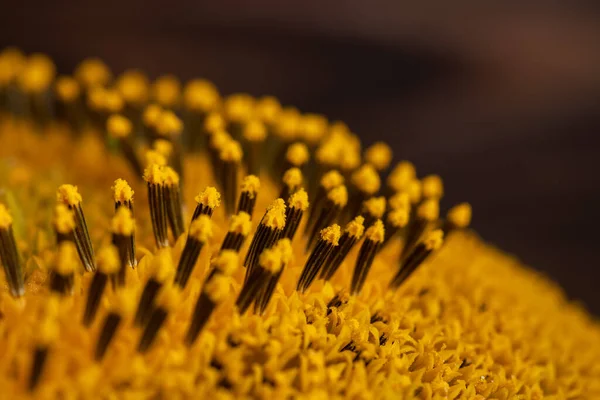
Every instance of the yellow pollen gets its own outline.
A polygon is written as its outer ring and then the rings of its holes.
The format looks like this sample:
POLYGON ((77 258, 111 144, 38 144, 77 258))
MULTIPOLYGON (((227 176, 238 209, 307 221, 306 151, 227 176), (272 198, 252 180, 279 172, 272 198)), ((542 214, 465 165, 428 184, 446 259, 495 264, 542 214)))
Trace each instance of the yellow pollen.
POLYGON ((339 245, 339 240, 341 236, 341 229, 338 224, 334 224, 321 230, 320 233, 321 239, 335 246, 339 245))
POLYGON ((230 297, 231 291, 231 287, 230 278, 226 276, 218 274, 212 277, 204 286, 203 291, 214 304, 218 304, 230 297))
POLYGON ((341 208, 346 206, 348 199, 348 193, 345 185, 341 185, 330 190, 327 194, 327 198, 333 202, 336 205, 341 208))
POLYGON ((282 266, 281 252, 276 248, 265 249, 260 255, 259 258, 259 265, 266 270, 272 274, 276 274, 281 270, 282 266))
POLYGON ((128 137, 131 133, 133 128, 131 122, 125 117, 119 114, 115 114, 110 116, 107 121, 107 131, 110 136, 114 138, 124 138, 128 137))
POLYGON ((0 203, 0 228, 7 229, 12 225, 13 220, 8 210, 4 204, 0 203))
POLYGON ((175 106, 179 103, 179 99, 181 94, 181 84, 178 78, 172 75, 165 75, 156 79, 152 86, 152 98, 159 104, 164 107, 170 108, 175 106))
POLYGON ((448 211, 447 218, 453 225, 459 228, 466 228, 470 224, 472 216, 472 209, 470 203, 462 203, 453 207, 448 211))
POLYGON ((181 301, 182 297, 181 291, 178 285, 166 285, 161 288, 159 293, 156 298, 156 305, 162 308, 167 311, 174 311, 181 301))
POLYGON ((209 113, 205 119, 204 124, 204 129, 210 134, 211 134, 217 131, 221 131, 226 129, 226 122, 221 113, 214 111, 209 113))
POLYGON ((154 257, 152 259, 150 265, 151 273, 155 280, 159 282, 165 282, 173 276, 174 272, 174 266, 172 258, 170 249, 166 248, 163 248, 158 250, 154 257))
POLYGON ((422 194, 424 198, 434 198, 438 199, 442 197, 444 192, 442 179, 437 175, 430 175, 422 179, 422 194))
POLYGON ((97 58, 88 58, 80 63, 75 69, 74 76, 84 88, 89 88, 101 86, 106 86, 112 78, 112 75, 107 65, 97 58))
POLYGON ((163 112, 162 107, 157 104, 149 104, 144 110, 142 117, 143 122, 146 126, 151 127, 155 127, 157 124, 163 112))
POLYGON ((18 76, 18 82, 21 88, 27 93, 40 93, 50 87, 51 83, 55 76, 55 65, 46 55, 40 54, 33 54, 27 59, 23 68, 18 76))
POLYGON ((243 131, 243 135, 244 139, 250 142, 261 142, 265 140, 267 136, 267 130, 264 123, 258 119, 250 119, 245 125, 243 131))
POLYGON ((216 187, 208 186, 201 192, 195 197, 195 201, 199 204, 205 205, 212 209, 213 209, 219 206, 221 202, 221 196, 216 187))
POLYGON ((239 257, 238 253, 232 250, 222 250, 212 261, 212 265, 222 274, 227 276, 231 276, 235 273, 238 268, 239 264, 239 257))
POLYGON ((380 243, 384 241, 385 235, 385 231, 384 226, 382 221, 378 219, 367 229, 365 234, 366 238, 373 242, 380 243))
POLYGON ((248 175, 243 178, 243 179, 241 187, 242 192, 248 193, 250 196, 250 198, 254 198, 254 197, 258 192, 260 188, 260 180, 257 176, 253 175, 248 175))
POLYGON ((166 110, 161 113, 158 118, 155 126, 157 131, 160 135, 168 137, 182 134, 183 127, 183 123, 171 110, 166 110))
POLYGON ((243 152, 240 143, 234 140, 229 140, 221 147, 219 155, 220 159, 227 162, 240 162, 243 156, 243 152))
POLYGON ((391 210, 387 216, 387 220, 392 226, 396 227, 401 228, 405 227, 408 223, 409 219, 409 209, 405 208, 400 208, 391 210))
POLYGON ((74 243, 70 241, 62 241, 59 245, 55 260, 54 267, 55 271, 62 276, 66 276, 75 272, 80 263, 78 255, 77 250, 74 243))
POLYGON ((224 102, 224 111, 228 120, 237 123, 241 123, 249 121, 253 114, 255 101, 253 97, 244 93, 240 93, 238 94, 234 94, 227 97, 224 102))
POLYGON ((405 192, 398 192, 388 199, 389 208, 393 210, 400 209, 410 209, 411 206, 411 202, 409 194, 405 192))
POLYGON ((322 115, 314 114, 306 114, 301 117, 300 124, 299 128, 301 137, 309 143, 316 144, 324 137, 327 132, 328 126, 328 122, 326 118, 322 115))
POLYGON ((146 103, 149 97, 149 81, 145 74, 138 70, 127 70, 118 79, 116 83, 117 89, 125 102, 137 106, 141 106, 146 103))
POLYGON ((67 234, 71 232, 75 229, 75 222, 73 212, 64 204, 60 203, 56 205, 54 212, 53 222, 54 229, 59 233, 63 234, 67 234))
POLYGON ((295 188, 302 185, 303 179, 303 174, 299 168, 294 167, 287 170, 284 174, 282 179, 285 185, 289 188, 295 188))
POLYGON ((276 230, 283 229, 285 226, 286 219, 285 214, 286 206, 284 200, 280 198, 278 198, 269 206, 266 213, 262 223, 268 227, 276 230))
POLYGON ((364 232, 364 217, 360 216, 357 216, 351 221, 346 225, 345 230, 349 235, 357 239, 361 238, 364 232))
POLYGON ((163 185, 166 179, 165 166, 154 163, 151 164, 145 169, 143 177, 146 182, 153 184, 159 185, 163 185))
POLYGON ((162 155, 167 158, 170 157, 173 151, 173 145, 169 140, 163 139, 158 139, 153 142, 153 149, 162 155))
POLYGON ((301 116, 299 112, 296 108, 292 107, 285 107, 280 111, 278 118, 275 123, 274 129, 274 133, 279 137, 287 141, 291 141, 297 137, 300 124, 301 116))
POLYGON ((205 215, 201 215, 192 222, 189 228, 189 236, 200 242, 205 243, 211 239, 213 235, 213 223, 209 216, 205 215))
POLYGON ((323 175, 320 181, 320 185, 327 191, 344 184, 344 177, 336 170, 331 170, 323 175))
POLYGON ((55 90, 58 98, 65 102, 71 102, 77 99, 80 95, 81 91, 80 87, 78 83, 74 78, 67 76, 62 76, 57 78, 55 85, 55 90))
POLYGON ((380 186, 380 179, 379 175, 373 166, 365 164, 352 174, 351 180, 354 185, 362 192, 371 195, 375 193, 379 190, 380 186))
POLYGON ((79 205, 82 201, 82 197, 79 193, 77 187, 69 184, 63 184, 58 188, 57 193, 57 201, 69 206, 75 206, 79 205))
POLYGON ((307 163, 310 159, 310 154, 307 146, 304 143, 298 142, 289 146, 286 152, 286 160, 293 166, 298 167, 302 166, 307 163))
POLYGON ((103 96, 101 100, 100 110, 110 113, 118 113, 122 111, 124 106, 124 101, 120 94, 115 90, 110 89, 105 91, 101 92, 103 96))
POLYGON ((427 234, 427 235, 424 240, 424 242, 426 249, 431 250, 436 250, 440 248, 442 246, 443 242, 443 232, 441 229, 437 229, 427 234))
POLYGON ((283 265, 288 265, 292 261, 293 257, 293 248, 290 239, 286 238, 279 240, 276 245, 276 249, 280 252, 283 265))
POLYGON ((121 206, 117 210, 114 216, 111 221, 111 230, 114 234, 118 234, 124 236, 131 236, 135 231, 135 221, 132 214, 131 210, 127 207, 121 206))
POLYGON ((164 168, 164 182, 166 185, 173 186, 177 186, 179 183, 180 178, 176 171, 170 167, 166 166, 164 168))
POLYGON ((149 150, 144 153, 146 164, 148 166, 154 165, 161 166, 166 166, 167 164, 167 159, 164 154, 161 153, 155 150, 149 150))
POLYGON ((407 161, 402 161, 397 164, 391 172, 387 180, 387 184, 393 191, 398 192, 405 190, 410 182, 416 178, 416 170, 414 166, 411 162, 407 161))
POLYGON ((289 199, 288 202, 289 207, 293 208, 297 210, 305 211, 309 206, 308 195, 306 191, 302 188, 292 194, 289 199))
POLYGON ((13 82, 25 63, 25 57, 21 51, 15 48, 7 48, 0 52, 0 87, 5 86, 13 82))
POLYGON ((366 149, 365 154, 365 161, 370 164, 374 166, 378 170, 385 170, 390 165, 392 158, 392 151, 389 145, 383 142, 377 142, 366 149))
POLYGON ((436 221, 439 217, 439 204, 438 200, 434 199, 428 199, 418 206, 417 211, 417 216, 422 219, 431 222, 436 221))
POLYGON ((232 140, 233 140, 229 134, 225 131, 215 131, 210 137, 210 146, 215 149, 218 150, 222 149, 225 145, 227 143, 232 140))
POLYGON ((255 108, 255 113, 258 118, 262 121, 267 124, 274 124, 276 121, 281 111, 281 106, 279 102, 275 97, 270 96, 266 96, 257 100, 255 108))
POLYGON ((340 154, 340 158, 339 163, 341 169, 347 171, 351 171, 355 169, 359 166, 361 162, 361 158, 359 149, 348 149, 350 150, 344 151, 340 154))
POLYGON ((120 267, 120 259, 118 251, 116 247, 111 245, 100 248, 97 257, 98 270, 103 273, 107 275, 113 274, 117 272, 120 267))
POLYGON ((250 215, 247 213, 242 211, 237 214, 232 216, 230 221, 229 228, 229 232, 237 233, 247 237, 252 227, 250 215))
POLYGON ((386 208, 386 201, 385 197, 381 196, 379 197, 373 197, 363 202, 363 206, 364 210, 368 212, 372 216, 375 218, 381 218, 385 212, 386 208))
POLYGON ((417 179, 413 179, 413 180, 409 182, 406 191, 408 193, 410 200, 412 204, 416 204, 420 202, 422 197, 422 186, 421 182, 417 179))
POLYGON ((200 79, 196 79, 187 83, 184 89, 184 103, 186 108, 191 111, 200 112, 207 112, 213 109, 219 102, 220 96, 215 86, 210 82, 200 79))

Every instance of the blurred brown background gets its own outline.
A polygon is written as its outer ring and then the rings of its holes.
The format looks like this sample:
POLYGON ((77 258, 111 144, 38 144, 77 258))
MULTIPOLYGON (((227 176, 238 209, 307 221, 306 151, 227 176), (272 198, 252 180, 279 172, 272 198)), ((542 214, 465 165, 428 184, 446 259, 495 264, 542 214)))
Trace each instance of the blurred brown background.
POLYGON ((254 95, 275 94, 284 103, 346 121, 368 144, 378 138, 392 143, 396 158, 413 160, 421 174, 437 172, 446 180, 446 205, 467 200, 475 207, 474 225, 483 237, 560 281, 572 298, 582 299, 593 312, 600 313, 600 264, 598 256, 600 120, 600 13, 596 2, 499 2, 416 2, 277 0, 201 2, 196 1, 166 2, 137 0, 117 2, 13 1, 2 4, 0 16, 0 47, 13 44, 29 52, 42 51, 54 57, 60 72, 71 72, 75 64, 88 55, 102 57, 116 71, 139 66, 153 76, 170 71, 185 79, 200 76, 213 80, 223 92, 245 91, 254 95))

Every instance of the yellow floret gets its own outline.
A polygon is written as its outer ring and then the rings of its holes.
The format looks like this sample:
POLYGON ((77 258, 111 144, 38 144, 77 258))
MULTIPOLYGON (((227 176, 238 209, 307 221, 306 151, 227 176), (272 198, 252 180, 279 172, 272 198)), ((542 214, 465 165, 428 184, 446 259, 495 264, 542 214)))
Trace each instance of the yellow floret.
POLYGON ((284 200, 280 198, 278 198, 269 206, 262 222, 267 227, 279 230, 284 228, 286 220, 285 214, 286 206, 284 200))
POLYGON ((339 225, 335 224, 332 225, 321 230, 320 233, 321 239, 327 242, 336 246, 339 244, 339 240, 341 236, 341 229, 339 225))
POLYGON ((365 237, 373 242, 380 243, 384 241, 385 235, 385 231, 384 226, 381 220, 377 220, 366 230, 365 237))
POLYGON ((201 192, 195 197, 195 201, 199 204, 201 204, 213 209, 219 206, 221 202, 221 196, 216 187, 208 186, 201 192))
POLYGON ((357 239, 361 238, 364 232, 364 217, 360 216, 357 216, 351 221, 346 225, 345 230, 349 235, 357 239))
POLYGON ((114 181, 114 185, 111 188, 113 191, 114 202, 126 203, 133 200, 134 191, 133 190, 126 180, 118 178, 114 181))
POLYGON ((288 207, 294 208, 298 210, 305 211, 309 207, 308 196, 307 192, 302 188, 297 191, 291 195, 288 201, 288 207))
POLYGON ((58 188, 57 195, 57 201, 69 206, 75 206, 79 205, 82 201, 82 197, 79 193, 77 186, 75 186, 68 184, 63 184, 58 188))
POLYGON ((242 192, 244 192, 249 193, 251 198, 253 198, 258 192, 260 188, 260 180, 257 176, 253 175, 249 175, 245 176, 242 182, 241 188, 242 192))

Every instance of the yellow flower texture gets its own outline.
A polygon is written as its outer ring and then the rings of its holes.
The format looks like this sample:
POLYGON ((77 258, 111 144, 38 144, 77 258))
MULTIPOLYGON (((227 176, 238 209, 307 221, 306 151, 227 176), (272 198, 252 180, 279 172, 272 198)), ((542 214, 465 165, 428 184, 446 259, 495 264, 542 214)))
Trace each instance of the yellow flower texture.
POLYGON ((391 147, 380 141, 365 149, 344 123, 282 105, 276 98, 235 94, 224 97, 212 83, 198 78, 185 84, 168 74, 153 82, 141 71, 130 70, 117 77, 98 59, 83 60, 71 76, 57 76, 51 59, 6 48, 0 55, 0 256, 4 273, 0 294, 0 399, 184 399, 188 398, 343 399, 600 399, 600 326, 580 307, 570 303, 556 285, 483 241, 469 227, 472 209, 468 204, 450 205, 448 213, 439 214, 445 186, 437 174, 418 178, 414 165, 405 160, 393 166, 391 147))

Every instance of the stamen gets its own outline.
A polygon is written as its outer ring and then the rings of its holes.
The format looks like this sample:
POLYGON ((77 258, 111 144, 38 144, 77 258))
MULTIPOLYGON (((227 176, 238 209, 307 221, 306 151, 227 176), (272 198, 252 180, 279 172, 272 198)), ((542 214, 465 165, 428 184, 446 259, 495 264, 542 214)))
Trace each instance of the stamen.
POLYGON ((268 126, 271 127, 273 126, 278 118, 282 108, 280 103, 275 97, 271 96, 265 96, 257 100, 255 106, 255 112, 256 116, 268 126))
POLYGON ((301 188, 291 195, 288 201, 286 211, 286 224, 282 233, 281 237, 293 240, 294 237, 302 219, 303 214, 309 206, 308 195, 304 189, 301 188))
POLYGON ((157 130, 157 125, 160 118, 164 110, 162 107, 157 104, 149 104, 144 110, 142 114, 142 119, 144 131, 146 136, 147 140, 151 142, 159 137, 157 130))
POLYGON ((312 223, 312 232, 308 239, 306 249, 307 251, 311 249, 316 241, 319 233, 322 229, 331 224, 337 219, 346 205, 348 200, 348 195, 346 186, 342 185, 332 189, 328 192, 327 197, 319 213, 312 223))
POLYGON ((351 174, 351 181, 356 192, 351 197, 346 213, 347 217, 351 217, 360 213, 362 205, 364 201, 378 192, 380 187, 380 178, 376 169, 369 164, 364 164, 364 165, 351 174))
POLYGON ((254 175, 248 175, 243 178, 241 188, 241 192, 239 200, 237 209, 238 213, 243 211, 247 213, 252 218, 253 213, 256 202, 256 197, 260 188, 260 181, 258 177, 254 175))
POLYGON ((224 148, 226 144, 233 140, 231 136, 225 131, 218 131, 213 133, 210 137, 208 150, 212 168, 213 174, 216 181, 221 185, 221 176, 220 172, 222 168, 222 162, 220 158, 220 154, 222 149, 224 148))
POLYGON ((59 244, 58 249, 52 267, 53 268, 50 280, 50 290, 61 295, 72 295, 74 286, 75 272, 79 263, 78 262, 77 250, 75 244, 69 241, 65 241, 59 244))
POLYGON ((208 186, 194 198, 197 203, 197 205, 193 214, 192 218, 192 222, 197 219, 201 215, 206 215, 212 217, 215 208, 219 207, 221 202, 221 196, 215 187, 208 186))
POLYGON ((264 123, 256 118, 247 122, 244 127, 242 132, 242 136, 245 142, 247 150, 247 168, 249 173, 257 175, 260 174, 261 166, 266 162, 260 157, 264 157, 264 145, 267 134, 267 129, 264 123))
POLYGON ((442 179, 437 175, 429 175, 422 179, 422 192, 423 198, 428 199, 438 199, 438 200, 442 198, 444 193, 444 189, 442 179))
POLYGON ((237 252, 239 251, 249 233, 252 225, 251 222, 250 215, 242 211, 237 214, 233 215, 230 220, 229 229, 224 239, 221 247, 221 251, 226 250, 233 250, 237 252))
POLYGON ((436 199, 430 199, 424 201, 418 206, 415 217, 411 222, 408 227, 402 251, 403 256, 409 253, 412 248, 420 239, 423 234, 436 222, 439 217, 439 201, 436 199))
POLYGON ((222 114, 218 111, 214 111, 209 113, 206 117, 204 121, 204 132, 209 135, 211 135, 215 132, 220 131, 226 131, 226 122, 222 114))
POLYGON ((60 203, 55 206, 53 221, 53 226, 55 230, 56 234, 56 239, 57 245, 64 241, 74 241, 74 237, 75 221, 73 212, 65 205, 60 203))
POLYGON ((279 240, 275 246, 275 249, 280 252, 281 258, 281 269, 277 272, 271 274, 267 277, 267 281, 264 285, 262 290, 255 303, 255 309, 259 314, 263 314, 267 307, 270 301, 281 276, 286 266, 289 265, 293 258, 293 251, 290 239, 286 238, 279 240))
POLYGON ((49 351, 51 347, 57 339, 59 335, 59 328, 56 320, 58 307, 57 302, 59 300, 51 297, 46 305, 42 322, 38 325, 35 331, 35 342, 32 365, 28 383, 28 388, 31 393, 38 385, 43 373, 49 351))
POLYGON ((115 84, 117 89, 125 102, 131 108, 135 110, 139 110, 147 103, 149 96, 149 81, 146 75, 141 71, 132 69, 126 71, 121 75, 118 78, 115 84))
POLYGON ((250 277, 253 270, 258 261, 259 257, 263 250, 269 248, 280 238, 286 223, 286 206, 283 199, 278 198, 267 208, 266 212, 258 226, 251 243, 243 265, 247 268, 246 272, 245 281, 250 277))
POLYGON ((365 218, 364 225, 368 227, 371 226, 374 221, 382 218, 385 212, 386 208, 386 201, 385 197, 382 196, 378 197, 372 197, 369 199, 364 201, 362 205, 362 214, 365 218))
POLYGON ((306 142, 314 146, 318 143, 323 139, 327 132, 328 124, 327 118, 323 115, 307 113, 302 116, 300 122, 300 128, 299 126, 300 135, 306 142))
POLYGON ((388 168, 391 162, 393 156, 392 151, 389 145, 383 142, 376 142, 365 150, 365 161, 370 164, 374 166, 378 171, 382 171, 388 168))
MULTIPOLYGON (((98 271, 95 273, 89 288, 87 300, 83 318, 83 324, 87 327, 92 323, 99 307, 100 303, 108 278, 119 272, 120 264, 119 255, 117 249, 113 246, 109 246, 101 249, 98 254, 98 271)), ((125 207, 120 209, 128 211, 125 207)))
POLYGON ((228 96, 225 100, 223 106, 224 113, 229 123, 229 129, 236 138, 240 138, 244 124, 250 120, 254 112, 255 101, 253 97, 244 93, 238 93, 228 96))
POLYGON ((282 198, 287 199, 293 194, 302 186, 303 182, 303 175, 300 169, 296 167, 292 167, 286 171, 283 175, 282 181, 283 185, 279 197, 282 198))
POLYGON ((157 134, 164 140, 168 140, 172 145, 173 150, 170 159, 172 166, 181 178, 182 182, 184 177, 183 158, 183 151, 181 143, 181 136, 183 129, 183 123, 171 110, 165 110, 159 114, 155 126, 157 134))
POLYGON ((331 279, 335 273, 339 268, 354 246, 361 238, 364 232, 364 216, 357 216, 347 224, 339 241, 339 246, 335 247, 326 261, 325 261, 321 270, 320 278, 327 280, 331 279))
POLYGON ((102 325, 95 348, 94 359, 98 362, 102 360, 119 327, 123 321, 129 317, 134 309, 135 305, 135 299, 131 292, 127 290, 120 290, 116 296, 115 303, 111 306, 112 310, 107 314, 102 325))
POLYGON ((122 179, 116 179, 112 188, 114 194, 115 206, 116 212, 121 207, 127 208, 130 212, 129 216, 122 215, 122 221, 120 224, 123 228, 116 229, 113 225, 113 243, 117 246, 123 264, 133 268, 137 266, 135 239, 135 221, 133 218, 134 207, 133 209, 133 200, 134 192, 127 182, 122 179), (118 234, 118 232, 123 232, 129 239, 127 243, 114 243, 115 239, 120 242, 121 238, 114 238, 115 233, 118 234), (127 231, 131 234, 126 235, 127 231))
POLYGON ((407 161, 402 161, 396 165, 389 175, 387 179, 387 185, 394 193, 399 192, 405 191, 408 186, 408 184, 416 178, 416 170, 414 166, 411 162, 407 161))
POLYGON ((57 200, 58 202, 66 205, 74 214, 75 222, 74 237, 78 252, 84 267, 86 271, 90 272, 96 269, 94 257, 94 253, 86 222, 81 204, 82 198, 76 186, 66 184, 59 186, 57 194, 57 200))
POLYGON ((237 270, 239 262, 239 257, 237 252, 229 250, 222 250, 217 257, 212 260, 212 269, 203 286, 203 288, 195 306, 191 322, 186 335, 185 342, 187 346, 192 346, 194 343, 216 307, 229 296, 231 286, 229 277, 237 270))
POLYGON ((390 197, 388 200, 388 205, 391 210, 402 209, 406 209, 410 210, 411 206, 411 200, 409 194, 406 192, 398 192, 390 197))
POLYGON ((231 140, 224 145, 220 151, 219 158, 221 162, 222 168, 220 171, 220 180, 224 195, 224 201, 226 214, 229 215, 233 213, 235 209, 235 202, 237 198, 238 181, 243 153, 241 146, 237 141, 231 140))
POLYGON ((385 228, 386 235, 384 239, 383 243, 380 249, 384 247, 397 233, 404 229, 408 225, 410 216, 410 209, 404 208, 397 208, 399 209, 394 209, 389 212, 386 217, 385 228))
POLYGON ((158 332, 166 320, 170 312, 174 310, 177 307, 181 300, 181 290, 176 286, 164 286, 161 290, 156 300, 157 306, 152 312, 138 343, 137 351, 141 353, 145 353, 153 343, 158 332))
POLYGON ((154 301, 163 284, 173 276, 174 270, 173 263, 169 249, 160 249, 151 262, 151 275, 144 288, 140 297, 134 320, 137 326, 145 326, 154 307, 154 301))
POLYGON ((250 271, 237 299, 236 304, 239 310, 240 314, 244 314, 253 301, 258 300, 258 298, 270 278, 278 274, 282 268, 282 255, 280 249, 274 247, 265 249, 261 251, 260 256, 255 268, 246 270, 250 271))
POLYGON ((351 293, 354 295, 358 295, 363 287, 372 264, 377 253, 379 247, 384 240, 385 236, 385 231, 384 226, 381 220, 377 220, 365 233, 365 239, 360 249, 357 259, 351 285, 351 293))
POLYGON ((344 184, 344 177, 336 170, 331 170, 323 175, 320 180, 319 185, 313 200, 311 203, 313 205, 309 211, 308 220, 305 229, 305 236, 309 233, 316 218, 315 217, 320 214, 321 209, 326 201, 327 193, 334 188, 344 184))
POLYGON ((182 289, 185 287, 192 273, 194 267, 197 261, 201 251, 204 246, 213 236, 213 224, 209 216, 205 215, 201 215, 191 223, 187 239, 179 261, 175 277, 174 283, 182 289))
POLYGON ((112 239, 112 243, 118 251, 119 263, 119 267, 117 272, 112 279, 115 286, 125 286, 126 269, 131 268, 136 268, 137 262, 135 255, 135 221, 129 208, 122 206, 117 208, 116 214, 113 218, 111 223, 112 239))
POLYGON ((310 154, 308 148, 304 143, 300 142, 296 142, 288 146, 286 153, 286 163, 291 167, 303 168, 309 161, 310 159, 310 154))
POLYGON ((65 119, 68 123, 73 131, 79 131, 82 127, 84 122, 84 118, 81 100, 81 88, 78 82, 73 77, 67 76, 61 76, 57 78, 54 86, 57 99, 58 115, 65 119))
POLYGON ((410 252, 401 262, 398 273, 394 277, 390 283, 390 289, 397 289, 429 256, 441 247, 443 243, 444 235, 442 230, 438 229, 427 234, 424 240, 414 247, 410 252))
POLYGON ((109 117, 106 124, 106 129, 110 137, 116 140, 118 140, 124 156, 132 168, 136 176, 142 176, 143 172, 142 166, 138 158, 131 139, 133 127, 129 119, 119 114, 114 114, 109 117))
POLYGON ((115 210, 122 206, 126 207, 133 212, 133 200, 134 192, 126 180, 122 179, 118 179, 114 181, 114 185, 110 188, 113 190, 113 195, 115 203, 115 210))
POLYGON ((320 237, 314 249, 308 259, 300 276, 297 286, 297 290, 302 293, 304 293, 312 283, 329 257, 334 248, 338 247, 341 234, 341 229, 339 225, 334 224, 320 231, 320 237))
POLYGON ((179 236, 184 233, 184 226, 180 190, 180 182, 179 175, 174 170, 169 167, 164 167, 164 187, 165 193, 166 209, 169 225, 176 241, 179 236))
POLYGON ((181 94, 181 84, 178 78, 173 75, 165 75, 158 77, 152 85, 151 90, 152 99, 163 107, 173 109, 179 106, 181 94))
POLYGON ((0 203, 0 260, 2 263, 10 292, 13 297, 18 297, 23 296, 25 292, 24 285, 23 271, 21 266, 13 230, 13 220, 5 205, 0 203))
POLYGON ((148 189, 148 197, 151 220, 156 244, 159 249, 169 246, 167 231, 167 204, 165 184, 166 184, 166 175, 164 169, 167 168, 156 164, 152 164, 144 171, 144 180, 146 180, 148 189))
POLYGON ((87 58, 77 65, 74 72, 74 77, 85 89, 89 89, 93 87, 106 87, 112 78, 112 73, 106 64, 101 60, 97 58, 87 58))
POLYGON ((451 231, 465 229, 470 225, 472 217, 472 209, 470 203, 460 203, 449 210, 447 214, 446 218, 442 226, 442 230, 444 234, 446 238, 451 231))
POLYGON ((186 84, 183 95, 184 104, 186 111, 186 132, 185 142, 188 148, 193 151, 197 150, 205 144, 205 137, 204 132, 211 132, 204 129, 206 115, 215 110, 220 103, 220 95, 215 85, 208 81, 200 79, 194 79, 186 84))

